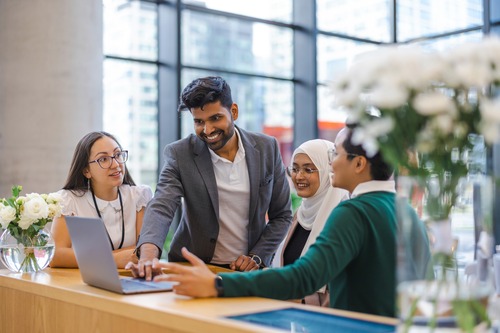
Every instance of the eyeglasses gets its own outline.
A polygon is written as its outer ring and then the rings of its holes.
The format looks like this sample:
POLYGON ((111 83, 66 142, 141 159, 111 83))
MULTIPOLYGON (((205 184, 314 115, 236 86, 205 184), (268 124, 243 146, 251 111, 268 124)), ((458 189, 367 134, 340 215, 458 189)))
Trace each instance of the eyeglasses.
POLYGON ((329 164, 332 164, 333 160, 339 155, 341 154, 349 156, 354 156, 354 157, 358 156, 362 156, 362 155, 351 153, 338 153, 336 150, 336 148, 330 148, 328 151, 328 158, 329 164))
POLYGON ((309 167, 300 167, 290 166, 286 168, 286 169, 288 176, 292 177, 296 177, 298 173, 301 173, 304 177, 308 179, 312 174, 319 171, 318 169, 314 169, 309 167))
POLYGON ((104 169, 108 169, 112 166, 114 158, 118 164, 124 164, 128 159, 128 153, 127 149, 122 151, 117 152, 112 156, 104 156, 92 161, 87 162, 90 163, 97 163, 100 167, 104 169))

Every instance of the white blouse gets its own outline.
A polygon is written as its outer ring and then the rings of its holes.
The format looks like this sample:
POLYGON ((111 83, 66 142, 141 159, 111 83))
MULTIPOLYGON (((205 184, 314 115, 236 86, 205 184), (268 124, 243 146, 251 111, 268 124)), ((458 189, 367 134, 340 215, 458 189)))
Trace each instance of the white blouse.
MULTIPOLYGON (((153 194, 151 188, 146 185, 133 186, 127 185, 122 185, 119 187, 122 198, 124 214, 125 229, 124 240, 122 248, 135 245, 137 237, 136 230, 136 213, 140 211, 152 198, 153 194)), ((118 198, 112 201, 106 201, 95 197, 99 210, 109 235, 112 241, 114 248, 118 250, 122 237, 122 217, 120 199, 118 198)), ((87 217, 98 217, 91 192, 87 191, 83 196, 79 196, 68 190, 61 190, 58 192, 62 198, 62 214, 87 217)))

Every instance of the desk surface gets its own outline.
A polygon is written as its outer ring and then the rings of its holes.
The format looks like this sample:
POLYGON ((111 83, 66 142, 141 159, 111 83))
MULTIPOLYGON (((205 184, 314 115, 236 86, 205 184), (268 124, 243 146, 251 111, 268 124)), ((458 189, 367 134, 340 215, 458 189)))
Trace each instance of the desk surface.
POLYGON ((13 273, 6 270, 0 270, 0 324, 3 332, 27 331, 36 328, 38 332, 43 326, 43 332, 65 332, 69 328, 74 332, 139 332, 147 329, 148 333, 159 332, 284 332, 277 330, 225 318, 223 317, 294 307, 388 324, 396 324, 394 319, 303 305, 294 303, 254 297, 232 298, 191 299, 168 292, 134 295, 121 295, 86 285, 81 279, 79 269, 57 269, 49 268, 44 271, 32 274, 13 273))

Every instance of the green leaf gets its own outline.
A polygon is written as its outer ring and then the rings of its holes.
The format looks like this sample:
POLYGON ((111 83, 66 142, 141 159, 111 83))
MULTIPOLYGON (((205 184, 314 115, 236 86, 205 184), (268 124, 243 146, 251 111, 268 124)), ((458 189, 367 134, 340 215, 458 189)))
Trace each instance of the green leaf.
POLYGON ((17 198, 19 197, 19 193, 22 191, 22 186, 18 185, 12 187, 12 193, 13 197, 17 198))

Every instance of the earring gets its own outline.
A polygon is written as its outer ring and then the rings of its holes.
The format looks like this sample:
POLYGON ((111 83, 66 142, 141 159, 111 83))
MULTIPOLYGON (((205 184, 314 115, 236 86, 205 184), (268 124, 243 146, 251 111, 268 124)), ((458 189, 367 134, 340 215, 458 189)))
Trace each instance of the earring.
POLYGON ((87 190, 90 191, 90 178, 87 178, 87 190))

